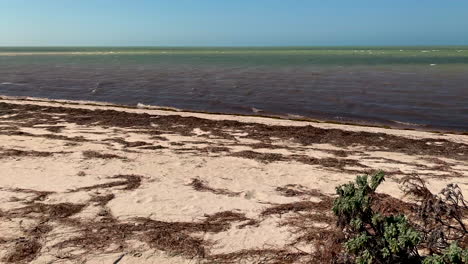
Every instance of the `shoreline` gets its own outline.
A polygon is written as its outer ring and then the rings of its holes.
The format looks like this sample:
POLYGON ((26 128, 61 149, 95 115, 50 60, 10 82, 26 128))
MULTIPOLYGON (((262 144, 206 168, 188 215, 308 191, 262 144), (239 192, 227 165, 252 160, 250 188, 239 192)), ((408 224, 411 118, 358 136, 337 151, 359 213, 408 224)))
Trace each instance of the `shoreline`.
POLYGON ((0 99, 0 193, 0 254, 17 263, 47 263, 60 261, 64 263, 111 263, 119 259, 124 263, 160 263, 187 264, 196 261, 203 263, 256 263, 267 258, 273 262, 302 263, 306 253, 314 252, 314 244, 301 242, 300 238, 304 233, 302 215, 322 215, 306 223, 326 232, 333 222, 328 216, 336 186, 354 180, 355 176, 382 170, 386 172, 387 178, 377 192, 405 200, 398 184, 402 178, 416 174, 426 181, 427 187, 436 194, 449 183, 457 183, 464 194, 468 196, 468 135, 442 134, 428 132, 289 120, 265 117, 212 114, 178 111, 171 109, 147 109, 68 102, 4 99, 0 99))
POLYGON ((394 121, 387 121, 388 123, 381 122, 380 123, 362 120, 339 121, 330 119, 323 119, 303 116, 272 114, 261 115, 257 113, 251 114, 216 112, 189 110, 166 106, 150 105, 143 104, 131 105, 119 104, 107 102, 80 100, 52 99, 38 97, 20 96, 10 96, 0 95, 0 101, 21 102, 36 102, 56 104, 89 106, 110 107, 117 109, 124 109, 159 110, 171 112, 200 114, 217 116, 254 117, 269 119, 275 119, 308 123, 317 124, 332 124, 344 126, 348 126, 365 127, 398 130, 418 131, 439 134, 468 135, 468 131, 456 129, 440 128, 432 127, 429 125, 407 124, 402 122, 394 121))

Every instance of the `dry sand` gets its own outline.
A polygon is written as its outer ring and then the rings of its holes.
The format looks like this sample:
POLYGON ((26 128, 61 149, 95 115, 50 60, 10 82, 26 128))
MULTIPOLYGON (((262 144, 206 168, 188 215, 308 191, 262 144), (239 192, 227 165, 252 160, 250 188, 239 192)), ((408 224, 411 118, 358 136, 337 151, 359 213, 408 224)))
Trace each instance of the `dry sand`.
MULTIPOLYGON (((313 246, 298 242, 297 216, 306 213, 329 214, 329 197, 333 195, 336 186, 353 180, 357 175, 382 169, 387 172, 387 179, 378 191, 402 199, 398 181, 404 176, 416 174, 421 176, 433 192, 438 192, 448 183, 457 183, 466 195, 468 188, 468 136, 461 135, 275 119, 270 118, 179 112, 157 109, 142 109, 47 101, 20 100, 3 98, 0 103, 0 261, 18 263, 266 263, 280 256, 299 264, 303 255, 314 250, 313 246)), ((323 229, 332 224, 324 218, 312 224, 323 229)))

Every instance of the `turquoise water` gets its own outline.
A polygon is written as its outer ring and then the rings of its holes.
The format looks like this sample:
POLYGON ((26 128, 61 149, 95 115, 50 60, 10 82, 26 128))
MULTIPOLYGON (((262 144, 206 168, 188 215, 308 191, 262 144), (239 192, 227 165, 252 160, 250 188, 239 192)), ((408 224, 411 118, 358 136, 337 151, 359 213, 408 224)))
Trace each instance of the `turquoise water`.
POLYGON ((6 47, 0 48, 0 94, 19 96, 35 96, 56 99, 91 100, 134 105, 138 103, 176 107, 184 109, 249 114, 263 114, 300 116, 334 120, 449 129, 454 130, 468 130, 468 47, 341 47, 221 48, 211 47, 207 48, 99 47, 66 47, 34 48, 6 47))
MULTIPOLYGON (((0 55, 22 55, 37 56, 35 60, 45 62, 57 62, 79 56, 79 61, 85 63, 112 63, 117 56, 121 63, 151 64, 158 63, 192 63, 232 65, 300 66, 320 65, 418 65, 439 64, 443 66, 465 66, 468 62, 468 47, 458 47, 357 47, 345 47, 335 48, 325 47, 309 48, 305 47, 301 48, 216 48, 146 48, 88 47, 40 47, 36 48, 24 47, 0 47, 0 55)), ((31 57, 26 58, 15 58, 19 61, 30 62, 31 57)))

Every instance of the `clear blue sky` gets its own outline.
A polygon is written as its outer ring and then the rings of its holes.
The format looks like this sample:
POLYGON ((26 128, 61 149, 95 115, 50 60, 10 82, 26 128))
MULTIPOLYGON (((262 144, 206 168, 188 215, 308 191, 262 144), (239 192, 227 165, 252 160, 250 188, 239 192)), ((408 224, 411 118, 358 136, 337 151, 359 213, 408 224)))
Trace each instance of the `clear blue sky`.
POLYGON ((51 46, 76 45, 101 46, 105 45, 124 46, 247 46, 253 45, 268 46, 284 45, 288 46, 321 45, 468 45, 468 0, 0 0, 0 46, 51 46))

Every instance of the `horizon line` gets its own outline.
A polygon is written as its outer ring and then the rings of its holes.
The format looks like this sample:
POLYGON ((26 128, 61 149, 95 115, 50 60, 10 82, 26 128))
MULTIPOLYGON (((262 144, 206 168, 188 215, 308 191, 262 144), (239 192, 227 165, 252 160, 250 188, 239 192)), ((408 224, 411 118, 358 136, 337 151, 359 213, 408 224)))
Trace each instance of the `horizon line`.
POLYGON ((18 45, 14 46, 8 45, 0 45, 0 48, 77 48, 75 47, 104 48, 112 47, 119 48, 273 48, 277 47, 296 48, 321 47, 468 47, 468 44, 447 44, 439 45, 441 44, 433 45, 429 44, 417 45, 407 45, 401 44, 403 45, 18 45))

